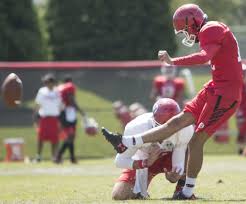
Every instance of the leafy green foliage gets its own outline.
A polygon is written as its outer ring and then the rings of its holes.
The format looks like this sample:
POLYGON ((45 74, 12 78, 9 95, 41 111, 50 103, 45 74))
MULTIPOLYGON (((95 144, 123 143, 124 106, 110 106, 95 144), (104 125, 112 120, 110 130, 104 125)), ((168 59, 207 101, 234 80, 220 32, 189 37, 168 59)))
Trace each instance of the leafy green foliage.
POLYGON ((156 58, 156 54, 159 49, 164 48, 168 50, 172 53, 176 50, 176 46, 173 33, 171 16, 169 6, 170 0, 163 1, 163 0, 152 1, 146 0, 125 1, 115 0, 97 0, 93 1, 87 0, 74 0, 68 1, 62 0, 50 0, 48 6, 47 18, 48 30, 50 34, 50 44, 53 49, 53 56, 55 60, 113 60, 149 59, 156 58))
POLYGON ((36 60, 40 60, 44 58, 45 54, 43 51, 42 38, 38 25, 37 16, 32 4, 32 0, 24 0, 20 1, 10 0, 1 0, 0 5, 0 25, 1 29, 0 36, 0 60, 13 61, 36 60))
POLYGON ((244 20, 246 15, 245 10, 245 3, 244 1, 236 0, 215 0, 217 1, 211 0, 205 0, 207 1, 201 0, 173 0, 172 3, 172 8, 173 12, 180 6, 187 3, 194 3, 200 6, 208 16, 210 21, 211 20, 220 21, 226 23, 230 25, 236 25, 245 24, 244 20))

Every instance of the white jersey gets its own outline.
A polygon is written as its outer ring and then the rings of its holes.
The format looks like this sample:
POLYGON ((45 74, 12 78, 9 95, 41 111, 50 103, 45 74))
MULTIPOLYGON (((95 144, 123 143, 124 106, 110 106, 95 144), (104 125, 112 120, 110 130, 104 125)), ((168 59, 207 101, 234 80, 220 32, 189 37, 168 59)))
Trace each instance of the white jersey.
POLYGON ((37 94, 35 101, 40 107, 39 110, 39 114, 41 117, 54 116, 59 116, 62 104, 61 96, 60 95, 57 89, 55 88, 52 90, 51 90, 46 87, 41 87, 43 88, 40 88, 37 94))
MULTIPOLYGON (((179 131, 174 134, 170 137, 165 140, 160 144, 159 145, 162 150, 169 152, 174 152, 173 157, 177 156, 175 151, 180 149, 180 147, 184 151, 186 151, 187 146, 194 132, 194 129, 192 125, 187 127, 186 127, 179 131)), ((128 149, 125 152, 121 154, 117 154, 116 158, 116 165, 121 168, 132 168, 133 160, 147 159, 151 143, 146 143, 148 144, 144 144, 141 148, 134 148, 128 149), (122 162, 117 162, 118 160, 122 160, 124 158, 131 158, 131 163, 128 163, 128 165, 123 165, 123 167, 120 163, 122 162)), ((140 134, 149 130, 155 127, 155 124, 153 120, 153 114, 151 113, 146 113, 144 114, 139 116, 130 122, 126 125, 123 137, 126 135, 129 136, 140 134)), ((176 158, 173 158, 173 165, 177 165, 175 161, 178 160, 180 163, 180 159, 176 158)), ((182 157, 181 161, 184 158, 182 157)), ((182 163, 184 162, 183 160, 182 163)))
MULTIPOLYGON (((185 155, 188 144, 193 135, 194 131, 194 127, 191 125, 184 128, 174 134, 170 137, 163 141, 161 144, 159 143, 160 148, 167 152, 172 152, 172 168, 179 169, 182 175, 184 171, 185 159, 185 155)), ((115 162, 117 167, 121 168, 125 168, 132 169, 133 164, 134 160, 140 160, 147 159, 149 154, 150 147, 151 143, 147 143, 140 148, 135 148, 127 149, 124 153, 116 155, 115 162)), ((155 123, 154 122, 152 113, 146 113, 139 116, 130 122, 126 125, 123 137, 126 136, 130 136, 143 133, 155 127, 155 123)), ((141 179, 138 179, 138 175, 146 174, 146 169, 137 170, 136 177, 136 181, 134 189, 139 189, 143 196, 146 196, 147 188, 146 181, 144 182, 141 175, 141 179), (144 184, 145 188, 141 187, 142 183, 146 183, 144 184)))

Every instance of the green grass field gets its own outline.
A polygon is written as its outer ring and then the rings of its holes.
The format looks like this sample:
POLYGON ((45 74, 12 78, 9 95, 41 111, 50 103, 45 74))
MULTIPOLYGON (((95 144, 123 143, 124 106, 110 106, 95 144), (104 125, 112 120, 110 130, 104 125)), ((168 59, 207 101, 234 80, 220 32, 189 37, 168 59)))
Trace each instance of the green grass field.
MULTIPOLYGON (((66 161, 63 165, 55 165, 48 161, 36 164, 30 163, 12 163, 0 162, 0 203, 102 203, 182 203, 180 202, 169 201, 175 186, 166 182, 162 174, 157 176, 151 184, 150 189, 151 200, 145 201, 138 201, 116 202, 111 200, 111 192, 115 179, 120 175, 120 170, 115 168, 112 157, 114 153, 111 146, 105 141, 103 137, 99 134, 94 137, 89 137, 84 134, 80 124, 78 124, 76 143, 76 153, 81 159, 79 165, 72 165, 66 161), (159 199, 165 197, 164 201, 159 199)), ((204 149, 206 154, 203 168, 197 182, 196 194, 200 198, 194 203, 246 203, 246 179, 245 175, 246 169, 246 163, 244 158, 236 156, 236 147, 235 140, 236 130, 234 117, 231 119, 230 126, 234 137, 231 137, 230 143, 225 145, 217 144, 211 138, 204 149)), ((105 126, 112 130, 121 132, 121 128, 119 123, 111 110, 111 102, 97 96, 81 89, 78 94, 78 100, 81 106, 89 110, 95 108, 107 110, 108 111, 89 111, 89 115, 96 118, 100 126, 105 126), (82 104, 86 101, 91 103, 82 104)), ((0 127, 0 140, 10 137, 23 137, 25 140, 25 155, 31 157, 35 156, 36 148, 36 135, 34 129, 31 124, 27 127, 0 127)), ((202 87, 202 84, 208 80, 208 75, 195 75, 196 92, 202 87)), ((47 143, 44 150, 44 157, 50 159, 50 148, 47 143)), ((0 146, 0 159, 4 159, 5 151, 3 145, 0 146)), ((26 105, 32 105, 32 101, 26 105)))
MULTIPOLYGON (((154 179, 149 188, 151 199, 146 201, 135 201, 117 202, 111 200, 111 192, 115 179, 119 176, 120 172, 113 164, 113 159, 109 158, 105 159, 81 160, 78 165, 73 165, 66 163, 63 165, 57 165, 47 162, 34 164, 14 163, 9 164, 5 163, 0 163, 0 203, 91 203, 178 203, 182 202, 169 201, 174 189, 174 185, 167 182, 162 174, 159 175, 154 179), (166 201, 160 201, 162 197, 166 201)), ((199 200, 190 202, 191 203, 246 203, 246 179, 245 175, 246 165, 245 158, 234 156, 210 156, 205 157, 204 165, 201 173, 197 181, 196 194, 199 200)))

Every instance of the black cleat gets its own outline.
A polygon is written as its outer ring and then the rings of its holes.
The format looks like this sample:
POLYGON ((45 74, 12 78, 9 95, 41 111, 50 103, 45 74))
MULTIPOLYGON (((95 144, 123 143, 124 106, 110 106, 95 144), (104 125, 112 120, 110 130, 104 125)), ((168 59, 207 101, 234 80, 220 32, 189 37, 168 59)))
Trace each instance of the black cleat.
POLYGON ((183 179, 179 179, 176 185, 175 191, 174 192, 172 198, 175 198, 176 197, 176 193, 177 194, 181 191, 182 191, 183 188, 185 184, 185 180, 183 179))
POLYGON ((115 134, 109 131, 103 127, 102 126, 101 132, 102 130, 102 133, 105 137, 108 142, 111 143, 111 144, 117 152, 118 153, 122 153, 126 151, 127 149, 127 148, 122 142, 122 135, 118 134, 115 134))
POLYGON ((182 191, 178 191, 180 192, 175 192, 172 199, 175 200, 196 200, 196 198, 194 194, 193 193, 191 197, 187 197, 184 195, 182 191))

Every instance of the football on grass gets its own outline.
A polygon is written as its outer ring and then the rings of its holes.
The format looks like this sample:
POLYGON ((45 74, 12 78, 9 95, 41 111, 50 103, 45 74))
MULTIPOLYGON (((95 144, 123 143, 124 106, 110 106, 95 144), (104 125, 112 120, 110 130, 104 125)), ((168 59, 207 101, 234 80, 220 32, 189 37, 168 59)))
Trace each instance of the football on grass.
POLYGON ((2 84, 1 91, 4 103, 9 107, 17 107, 21 102, 23 90, 22 80, 21 82, 20 78, 14 73, 10 73, 5 79, 2 84))

